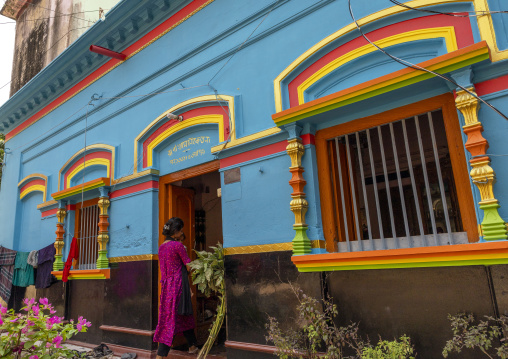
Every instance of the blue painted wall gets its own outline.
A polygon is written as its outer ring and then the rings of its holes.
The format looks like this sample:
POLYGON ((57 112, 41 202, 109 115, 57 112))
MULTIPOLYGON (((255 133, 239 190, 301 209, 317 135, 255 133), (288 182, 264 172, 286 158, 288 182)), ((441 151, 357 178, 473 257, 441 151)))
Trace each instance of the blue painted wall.
MULTIPOLYGON (((116 147, 115 178, 132 175, 134 168, 134 138, 163 112, 183 101, 199 96, 214 94, 213 88, 220 94, 237 96, 236 137, 240 138, 273 127, 271 116, 275 112, 273 80, 301 54, 330 34, 351 23, 345 0, 280 0, 275 7, 273 0, 239 1, 216 0, 161 38, 95 82, 6 143, 13 153, 7 154, 0 194, 0 244, 10 248, 26 250, 38 249, 54 241, 56 220, 53 215, 42 220, 35 206, 42 200, 39 194, 20 201, 17 182, 31 173, 41 173, 48 176, 48 196, 58 190, 58 172, 68 159, 86 145, 102 143, 116 147), (87 106, 94 93, 103 97, 87 106), (25 229, 19 226, 28 222, 30 226, 25 229), (158 95, 144 96, 155 91, 158 95)), ((291 188, 288 183, 290 160, 284 152, 255 161, 240 164, 241 182, 226 185, 222 183, 222 208, 224 243, 225 247, 287 242, 293 238, 294 217, 289 208, 291 188)), ((117 256, 156 253, 158 234, 158 191, 154 189, 111 200, 109 256, 117 256)), ((219 143, 216 126, 205 125, 186 130, 170 138, 156 149, 154 167, 163 175, 215 159, 209 148, 219 143), (207 136, 211 140, 205 154, 172 164, 167 151, 188 136, 207 136)), ((444 82, 430 82, 373 101, 344 109, 338 116, 328 116, 316 125, 317 129, 331 126, 450 91, 444 82)), ((320 97, 398 69, 400 65, 388 62, 378 53, 369 58, 361 59, 340 69, 308 90, 309 99, 320 97)), ((314 147, 309 145, 304 159, 306 191, 309 208, 306 218, 309 227, 308 236, 312 239, 323 239, 314 147)), ((492 154, 508 154, 505 138, 507 122, 482 107, 480 114, 492 154)), ((399 56, 416 61, 424 60, 444 53, 441 41, 429 41, 391 48, 399 56)), ((492 165, 498 176, 495 192, 502 205, 508 202, 506 157, 492 157, 492 165)), ((355 17, 360 18, 390 6, 389 1, 354 0, 355 17)), ((370 25, 366 29, 378 28, 395 21, 424 16, 420 13, 406 12, 370 25)), ((499 30, 498 40, 501 47, 507 41, 503 15, 495 19, 495 28, 499 30)), ((463 11, 472 9, 470 2, 436 7, 445 11, 463 11)), ((223 151, 219 158, 227 157, 235 151, 244 151, 257 147, 256 142, 239 149, 223 151)), ((508 112, 504 95, 490 100, 503 111, 508 112)), ((101 168, 86 173, 85 180, 104 175, 101 168)), ((472 21, 474 40, 479 40, 476 22, 472 21)), ((508 203, 499 212, 508 220, 508 203)), ((500 1, 489 0, 494 10, 500 1)), ((508 68, 501 68, 498 73, 508 73, 508 68)), ((354 35, 346 35, 342 41, 346 41, 354 35)))

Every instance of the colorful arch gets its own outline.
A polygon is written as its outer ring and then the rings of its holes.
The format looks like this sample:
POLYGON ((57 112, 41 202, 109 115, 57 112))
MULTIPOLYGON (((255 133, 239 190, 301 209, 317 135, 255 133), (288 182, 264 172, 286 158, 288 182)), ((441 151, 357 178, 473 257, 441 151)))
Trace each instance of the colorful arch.
MULTIPOLYGON (((304 94, 308 88, 341 66, 360 57, 376 51, 363 37, 359 36, 348 42, 339 44, 343 36, 355 29, 354 23, 341 29, 321 41, 312 47, 290 64, 274 81, 274 88, 276 112, 305 103, 304 94), (283 95, 288 101, 284 107, 283 101, 283 95)), ((370 32, 366 35, 382 48, 418 40, 442 38, 446 45, 447 52, 451 52, 473 44, 474 40, 470 23, 468 17, 452 17, 444 15, 433 15, 412 19, 394 24, 370 32)), ((364 25, 398 12, 393 9, 392 13, 385 11, 381 12, 376 18, 373 14, 361 20, 364 25)))
POLYGON ((217 124, 219 133, 219 141, 222 142, 229 140, 233 143, 237 141, 235 130, 235 118, 234 97, 223 95, 209 95, 194 98, 181 103, 171 108, 160 115, 137 136, 134 143, 135 152, 134 155, 134 173, 138 172, 138 162, 141 162, 141 166, 144 168, 153 166, 153 157, 154 149, 167 138, 183 129, 202 124, 217 124), (183 116, 184 121, 170 120, 165 116, 169 113, 183 116), (142 156, 142 161, 139 161, 138 153, 142 156), (222 104, 227 102, 227 106, 222 104))
POLYGON ((94 144, 86 147, 86 153, 84 148, 75 154, 64 164, 59 173, 59 177, 58 190, 61 191, 69 188, 73 179, 82 171, 93 166, 103 166, 106 168, 107 176, 112 182, 114 178, 115 147, 103 144, 94 144))
POLYGON ((47 190, 47 176, 36 173, 33 174, 29 175, 23 179, 18 183, 18 187, 20 192, 20 199, 22 199, 30 193, 36 191, 43 192, 43 202, 46 202, 47 190))

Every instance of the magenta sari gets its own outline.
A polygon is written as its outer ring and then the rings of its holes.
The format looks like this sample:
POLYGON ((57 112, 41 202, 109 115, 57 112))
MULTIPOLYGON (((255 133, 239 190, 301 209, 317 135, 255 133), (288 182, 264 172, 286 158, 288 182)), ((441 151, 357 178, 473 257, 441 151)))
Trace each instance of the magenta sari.
POLYGON ((182 291, 182 281, 181 274, 182 266, 189 263, 191 261, 183 244, 177 241, 169 241, 162 244, 159 248, 159 264, 161 272, 161 289, 160 304, 158 322, 154 337, 154 342, 163 343, 171 347, 174 335, 195 327, 194 315, 185 316, 177 314, 178 305, 182 291))

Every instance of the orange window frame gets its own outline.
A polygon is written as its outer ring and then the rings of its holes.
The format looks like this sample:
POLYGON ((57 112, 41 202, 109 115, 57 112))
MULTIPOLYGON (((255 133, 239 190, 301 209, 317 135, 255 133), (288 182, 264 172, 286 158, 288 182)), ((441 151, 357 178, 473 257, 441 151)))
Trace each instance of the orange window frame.
POLYGON ((327 142, 335 137, 359 131, 422 114, 428 112, 441 109, 443 116, 450 157, 457 193, 461 193, 458 199, 463 228, 467 234, 469 242, 477 242, 479 238, 476 216, 462 137, 462 133, 453 95, 448 93, 378 114, 358 119, 339 125, 317 131, 315 138, 322 219, 323 230, 326 242, 326 248, 328 252, 337 252, 337 245, 334 239, 336 235, 336 229, 342 227, 336 218, 333 202, 333 184, 327 146, 327 142))

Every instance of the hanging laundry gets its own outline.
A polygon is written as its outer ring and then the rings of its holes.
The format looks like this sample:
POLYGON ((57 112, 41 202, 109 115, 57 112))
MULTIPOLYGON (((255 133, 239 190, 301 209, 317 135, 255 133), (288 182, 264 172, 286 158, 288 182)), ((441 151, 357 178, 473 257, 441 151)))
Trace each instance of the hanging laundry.
POLYGON ((77 244, 77 240, 74 236, 71 243, 71 244, 69 253, 66 261, 65 264, 63 272, 62 279, 63 282, 67 282, 69 273, 72 266, 72 263, 73 259, 78 259, 79 255, 79 248, 77 244))
POLYGON ((30 252, 17 252, 14 267, 13 286, 26 287, 35 284, 34 268, 28 264, 27 260, 30 252))
POLYGON ((11 294, 14 268, 14 264, 16 255, 16 251, 11 250, 4 247, 0 245, 0 296, 7 304, 11 294))
POLYGON ((27 263, 31 265, 33 268, 37 268, 38 266, 38 250, 34 250, 30 252, 27 259, 27 263))
POLYGON ((52 283, 52 276, 51 272, 53 268, 53 264, 56 251, 53 243, 39 250, 38 257, 38 267, 35 285, 36 288, 45 288, 49 287, 52 283))

